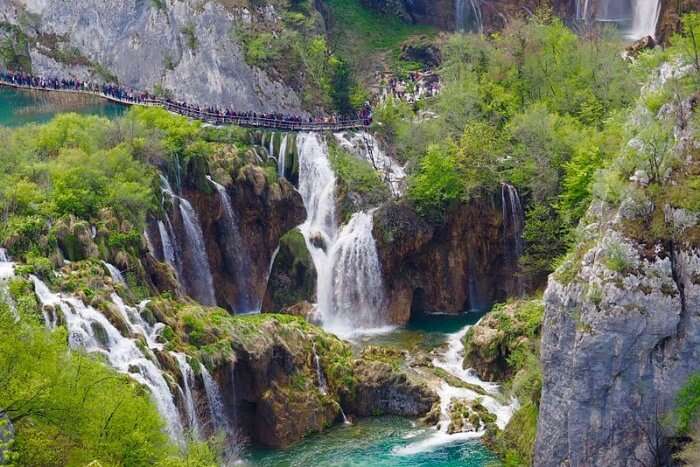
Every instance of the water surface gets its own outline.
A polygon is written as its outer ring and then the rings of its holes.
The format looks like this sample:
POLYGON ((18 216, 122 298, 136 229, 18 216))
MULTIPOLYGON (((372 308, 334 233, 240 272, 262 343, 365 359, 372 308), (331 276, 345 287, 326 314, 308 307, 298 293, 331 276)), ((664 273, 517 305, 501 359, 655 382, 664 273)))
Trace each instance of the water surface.
POLYGON ((44 123, 50 121, 56 114, 71 112, 88 115, 97 115, 109 118, 115 118, 120 116, 129 108, 94 96, 77 94, 41 91, 22 90, 4 86, 0 86, 0 125, 10 127, 16 127, 32 123, 44 123))

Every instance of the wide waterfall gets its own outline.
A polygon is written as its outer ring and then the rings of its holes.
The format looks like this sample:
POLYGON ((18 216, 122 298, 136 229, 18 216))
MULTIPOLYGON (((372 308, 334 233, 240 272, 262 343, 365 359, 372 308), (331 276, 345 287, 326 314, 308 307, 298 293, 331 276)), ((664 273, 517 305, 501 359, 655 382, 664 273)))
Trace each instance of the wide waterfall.
POLYGON ((236 303, 233 311, 237 313, 259 312, 262 304, 262 298, 257 296, 255 285, 255 277, 252 271, 252 262, 247 248, 243 243, 239 222, 225 187, 214 181, 211 177, 207 177, 216 189, 224 211, 224 259, 233 277, 237 287, 236 303))
MULTIPOLYGON (((36 296, 44 309, 52 309, 58 307, 62 313, 64 322, 68 332, 70 346, 91 353, 98 353, 104 355, 110 365, 118 371, 128 375, 149 389, 159 412, 166 422, 168 432, 174 440, 182 441, 183 437, 183 430, 171 392, 163 373, 152 358, 147 357, 140 349, 136 340, 122 336, 119 332, 103 314, 76 298, 52 293, 38 277, 30 276, 34 284, 36 296)), ((145 329, 142 323, 134 321, 134 316, 125 309, 122 301, 118 300, 115 304, 121 311, 132 332, 143 335, 149 345, 154 344, 153 328, 145 329)), ((47 320, 47 326, 51 328, 55 326, 55 320, 47 320)), ((45 311, 45 316, 51 314, 45 311)))
MULTIPOLYGON (((177 206, 183 223, 185 238, 180 240, 185 242, 182 246, 173 248, 173 244, 169 245, 170 251, 166 252, 166 247, 164 242, 164 257, 174 255, 174 262, 177 267, 179 278, 189 295, 204 305, 216 306, 216 301, 211 272, 202 230, 196 212, 188 200, 174 193, 167 179, 161 176, 163 190, 177 206)), ((174 230, 170 224, 170 234, 165 237, 175 239, 174 230)), ((162 237, 163 232, 159 227, 162 237)), ((169 218, 167 223, 171 224, 169 218)))
POLYGON ((660 0, 636 0, 635 5, 631 28, 627 35, 632 39, 636 39, 648 36, 655 37, 657 25, 659 20, 661 9, 661 4, 660 0))
POLYGON ((335 209, 335 196, 336 180, 328 160, 328 148, 326 142, 318 134, 300 134, 297 139, 299 159, 299 189, 308 213, 307 221, 300 227, 317 270, 317 313, 324 327, 345 335, 365 329, 374 328, 384 325, 381 312, 385 304, 383 280, 375 243, 372 234, 372 215, 364 212, 356 213, 342 230, 338 231, 335 209))
POLYGON ((480 0, 455 0, 455 30, 459 32, 474 32, 483 33, 483 24, 481 6, 480 0))

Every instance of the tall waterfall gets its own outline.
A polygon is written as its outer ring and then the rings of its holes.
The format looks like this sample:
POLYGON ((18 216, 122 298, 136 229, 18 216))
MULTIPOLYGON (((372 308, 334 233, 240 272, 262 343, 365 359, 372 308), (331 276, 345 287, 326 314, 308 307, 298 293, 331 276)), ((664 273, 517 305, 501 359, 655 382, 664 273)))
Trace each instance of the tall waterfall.
POLYGON ((633 39, 636 39, 648 36, 655 37, 656 33, 656 28, 658 23, 661 10, 661 4, 660 0, 636 0, 635 3, 631 29, 628 33, 628 36, 633 39))
POLYGON ((381 311, 385 304, 383 280, 375 242, 372 236, 372 215, 364 212, 356 213, 342 230, 338 231, 335 209, 335 194, 336 180, 328 160, 328 147, 318 134, 300 134, 297 139, 299 158, 299 187, 308 215, 307 220, 300 228, 309 249, 317 271, 317 312, 324 326, 340 334, 349 334, 359 330, 378 327, 384 324, 381 311))
MULTIPOLYGON (((170 389, 161 369, 139 349, 135 339, 124 337, 120 333, 103 314, 75 298, 52 293, 44 283, 32 275, 36 296, 44 308, 60 307, 69 336, 69 344, 71 348, 78 348, 90 353, 98 353, 104 355, 111 366, 121 373, 127 374, 141 384, 149 388, 152 397, 161 415, 166 422, 167 429, 172 438, 179 441, 183 439, 183 430, 170 389)), ((127 310, 122 310, 131 329, 135 330, 138 326, 130 315, 127 310)), ((143 337, 151 344, 152 333, 145 330, 143 337)), ((47 325, 51 327, 56 323, 49 321, 47 325)), ((117 307, 123 306, 123 302, 119 301, 117 307)))
POLYGON ((239 222, 225 187, 214 181, 211 177, 207 177, 216 189, 224 211, 225 235, 224 258, 236 282, 238 295, 234 309, 235 313, 260 312, 262 298, 256 296, 255 279, 252 269, 252 263, 249 252, 243 243, 239 222))
MULTIPOLYGON (((180 240, 187 242, 180 248, 171 248, 172 253, 166 253, 164 244, 164 257, 168 254, 182 253, 183 259, 176 255, 174 261, 179 270, 180 281, 191 296, 204 305, 216 306, 216 301, 212 277, 202 230, 196 212, 188 200, 175 194, 167 180, 161 176, 163 190, 173 201, 178 207, 183 223, 185 238, 180 240)), ((170 233, 174 233, 172 227, 170 233)))
MULTIPOLYGON (((503 182, 501 194, 503 225, 504 251, 506 262, 514 267, 517 272, 518 262, 524 251, 523 231, 525 223, 525 217, 520 198, 517 189, 513 186, 503 182)), ((515 292, 520 296, 523 292, 522 281, 517 273, 514 277, 515 292)))
POLYGON ((459 32, 476 32, 483 33, 483 27, 482 14, 480 0, 455 0, 455 29, 459 32))

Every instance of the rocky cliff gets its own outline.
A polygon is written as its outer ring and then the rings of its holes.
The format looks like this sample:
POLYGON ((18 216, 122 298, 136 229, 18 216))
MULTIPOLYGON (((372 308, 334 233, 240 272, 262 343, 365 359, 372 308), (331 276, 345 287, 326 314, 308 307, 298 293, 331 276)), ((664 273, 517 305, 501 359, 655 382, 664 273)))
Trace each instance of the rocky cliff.
POLYGON ((407 322, 414 316, 426 313, 459 313, 470 310, 485 309, 494 302, 516 293, 516 268, 504 249, 513 233, 504 231, 502 211, 496 200, 485 199, 466 204, 461 204, 448 211, 441 222, 431 223, 419 216, 408 202, 389 203, 374 213, 374 233, 388 296, 390 322, 402 324, 407 322))
POLYGON ((242 110, 269 111, 297 111, 300 107, 300 101, 294 92, 284 85, 271 79, 262 71, 246 64, 244 51, 236 33, 237 27, 264 18, 275 18, 279 13, 271 3, 262 4, 243 2, 156 0, 151 1, 129 0, 66 2, 59 0, 8 0, 0 3, 0 43, 13 52, 2 56, 19 57, 8 65, 19 66, 35 74, 119 82, 134 89, 168 92, 180 99, 205 105, 226 105, 242 110))
MULTIPOLYGON (((543 387, 536 447, 536 465, 545 466, 607 465, 612 466, 669 465, 669 438, 674 435, 673 426, 666 422, 674 406, 676 394, 691 374, 700 371, 700 235, 695 192, 691 187, 697 177, 698 157, 697 128, 691 120, 694 98, 683 100, 682 93, 653 116, 646 110, 639 108, 632 125, 654 126, 659 120, 673 125, 673 150, 665 152, 657 175, 648 175, 644 159, 636 159, 638 170, 620 172, 632 180, 623 190, 618 203, 605 198, 594 203, 581 224, 579 247, 550 279, 544 298, 546 307, 541 348, 543 371, 543 387)), ((648 153, 650 142, 640 135, 629 144, 633 155, 626 159, 634 165, 635 158, 648 153)), ((657 93, 664 80, 673 77, 672 67, 664 66, 656 83, 647 89, 657 93)))

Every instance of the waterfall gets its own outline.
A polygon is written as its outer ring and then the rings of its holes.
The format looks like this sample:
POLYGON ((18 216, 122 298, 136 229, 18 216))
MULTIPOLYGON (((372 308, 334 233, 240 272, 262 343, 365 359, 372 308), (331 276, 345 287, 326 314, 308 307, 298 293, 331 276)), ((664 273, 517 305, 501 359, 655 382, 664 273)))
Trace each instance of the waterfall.
POLYGON ((347 151, 367 161, 380 175, 383 180, 390 188, 394 196, 399 197, 404 193, 405 189, 406 173, 404 168, 382 150, 377 139, 372 135, 363 131, 352 133, 335 133, 334 136, 338 143, 347 151))
POLYGON ((329 266, 324 276, 319 279, 318 301, 321 308, 324 325, 343 333, 363 328, 378 328, 386 323, 382 316, 382 312, 386 304, 381 269, 375 242, 372 235, 373 221, 371 213, 359 212, 354 214, 348 224, 344 226, 329 254, 329 266))
POLYGON ((201 375, 207 399, 211 420, 214 427, 214 431, 218 432, 221 431, 228 434, 230 431, 226 417, 224 403, 218 385, 214 380, 204 365, 200 365, 201 375))
POLYGON ((312 257, 317 273, 317 312, 324 326, 340 334, 354 333, 359 330, 377 327, 385 324, 380 315, 385 304, 383 280, 375 242, 372 236, 372 215, 364 212, 356 213, 345 227, 338 233, 335 211, 335 176, 329 164, 327 144, 316 134, 300 134, 297 139, 299 158, 299 188, 308 214, 307 220, 300 228, 312 257))
POLYGON ((513 399, 507 404, 502 402, 503 397, 499 393, 499 386, 494 383, 483 382, 473 374, 472 370, 463 368, 463 346, 462 341, 470 326, 466 326, 461 330, 448 336, 444 352, 433 359, 433 365, 441 369, 454 378, 480 388, 479 392, 467 388, 452 386, 443 381, 437 391, 440 398, 440 408, 441 412, 439 425, 435 432, 428 437, 395 450, 396 454, 406 456, 432 449, 439 445, 478 438, 484 435, 484 431, 477 431, 449 434, 448 431, 451 419, 449 407, 454 399, 470 401, 480 400, 481 404, 492 414, 496 417, 496 424, 500 429, 504 428, 518 407, 517 399, 513 399))
POLYGON ((274 139, 275 133, 272 133, 271 131, 270 136, 268 152, 268 156, 273 158, 274 154, 274 139))
POLYGON ((284 135, 281 141, 279 154, 278 159, 278 177, 285 177, 286 169, 286 156, 288 140, 288 134, 284 134, 284 135))
POLYGON ((109 273, 112 279, 113 283, 118 284, 126 285, 126 282, 120 270, 113 265, 107 262, 103 261, 101 262, 105 267, 109 273))
POLYGON ((523 233, 525 222, 525 217, 520 198, 517 189, 513 186, 503 182, 501 194, 503 225, 504 255, 506 263, 513 267, 514 277, 515 293, 519 295, 523 295, 523 290, 522 281, 517 273, 518 267, 518 262, 523 253, 524 249, 523 233))
MULTIPOLYGON (((166 263, 173 267, 173 268, 179 275, 179 268, 176 262, 176 257, 174 248, 170 233, 173 230, 167 228, 162 220, 159 220, 157 224, 158 224, 158 228, 163 252, 163 258, 166 263)), ((170 222, 168 218, 168 223, 170 226, 170 222)))
MULTIPOLYGON (((127 374, 141 384, 149 388, 152 397, 161 415, 166 422, 167 431, 174 440, 181 441, 183 432, 178 412, 163 373, 157 365, 143 354, 135 340, 124 337, 120 333, 103 314, 75 298, 52 293, 44 283, 35 276, 31 276, 37 297, 43 308, 61 307, 68 335, 70 348, 81 349, 89 353, 98 353, 105 356, 110 366, 123 374, 127 374)), ((47 320, 47 326, 52 329, 55 325, 55 320, 47 320)), ((114 304, 119 308, 124 303, 120 301, 114 304)), ((126 319, 131 319, 125 310, 126 319)), ((127 321, 131 327, 134 323, 127 321)))
POLYGON ((316 372, 318 387, 321 394, 326 395, 327 393, 327 385, 322 369, 319 355, 318 355, 315 342, 314 344, 313 342, 312 349, 314 360, 314 364, 316 372))
POLYGON ((9 291, 9 282, 14 276, 15 264, 12 262, 7 254, 5 249, 0 248, 0 303, 6 303, 9 307, 12 314, 16 321, 19 321, 20 317, 17 311, 16 305, 9 291))
POLYGON ((200 434, 200 430, 199 421, 196 410, 196 406, 192 390, 195 383, 194 373, 191 367, 187 361, 187 356, 181 353, 173 352, 172 355, 176 358, 183 382, 182 386, 185 405, 188 421, 188 426, 195 438, 198 438, 200 434))
POLYGON ((648 36, 655 37, 661 9, 661 4, 660 0, 636 0, 634 4, 634 11, 631 28, 627 35, 632 39, 638 39, 648 36))
POLYGON ((589 21, 591 18, 591 0, 576 0, 576 19, 580 21, 589 21))
POLYGON ((504 230, 504 238, 507 238, 509 234, 513 238, 511 251, 513 260, 517 261, 522 254, 524 249, 524 245, 522 236, 525 220, 524 213, 517 189, 513 186, 504 182, 502 185, 502 210, 504 230))
POLYGON ((480 0, 455 0, 455 18, 456 22, 455 29, 459 32, 474 32, 483 33, 483 26, 480 0))
POLYGON ((225 251, 224 258, 230 269, 236 283, 238 295, 236 299, 236 303, 233 311, 237 313, 260 312, 262 298, 256 296, 255 279, 253 274, 249 252, 243 243, 240 227, 238 220, 225 187, 215 181, 210 177, 206 177, 215 186, 224 211, 225 235, 225 251))
POLYGON ((203 233, 196 212, 188 200, 175 194, 165 177, 161 176, 163 190, 178 206, 183 223, 186 243, 179 251, 189 252, 189 264, 180 264, 180 258, 176 258, 180 268, 180 279, 190 295, 202 304, 211 306, 216 305, 216 301, 212 277, 209 265, 203 233), (189 274, 184 274, 185 270, 189 274))

